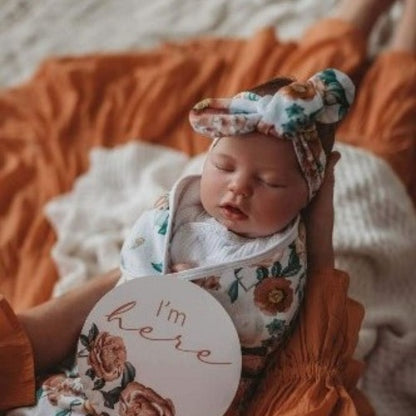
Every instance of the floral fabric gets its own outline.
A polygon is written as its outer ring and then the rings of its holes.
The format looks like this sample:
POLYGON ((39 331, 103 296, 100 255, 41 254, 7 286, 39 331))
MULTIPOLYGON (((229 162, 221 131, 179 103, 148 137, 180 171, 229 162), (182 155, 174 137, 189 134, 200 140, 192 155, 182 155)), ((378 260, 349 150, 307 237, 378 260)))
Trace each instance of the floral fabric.
MULTIPOLYGON (((242 349, 242 374, 238 390, 226 416, 244 414, 248 399, 263 372, 272 353, 288 339, 294 328, 294 324, 303 298, 306 281, 306 266, 305 233, 303 223, 298 220, 277 239, 271 239, 272 243, 247 257, 211 266, 205 266, 179 272, 179 277, 192 281, 208 291, 224 306, 236 326, 242 349)), ((91 381, 91 389, 99 395, 103 395, 110 408, 116 405, 121 416, 136 414, 141 409, 162 416, 170 416, 175 414, 173 403, 137 380, 134 367, 129 363, 126 350, 121 338, 92 327, 88 332, 80 335, 80 342, 86 348, 83 352, 87 356, 89 367, 86 375, 91 381), (113 388, 108 387, 114 380, 121 379, 121 384, 113 388)), ((170 256, 169 248, 175 219, 186 210, 186 203, 193 204, 199 198, 198 183, 200 176, 187 176, 178 181, 170 193, 161 197, 152 210, 146 212, 137 221, 123 246, 121 256, 122 281, 151 275, 158 276, 169 274, 170 256)), ((61 416, 96 415, 93 405, 94 398, 87 398, 80 380, 78 369, 74 367, 44 380, 37 392, 38 405, 31 408, 21 408, 8 414, 8 416, 38 416, 42 415, 61 416)))
POLYGON ((36 392, 36 405, 32 407, 23 407, 7 412, 7 416, 97 416, 83 391, 83 387, 76 368, 70 369, 62 369, 59 373, 45 377, 44 379, 39 381, 39 386, 36 392))
MULTIPOLYGON (((228 247, 229 243, 217 246, 218 256, 222 260, 215 262, 215 252, 209 265, 196 267, 179 272, 178 276, 183 279, 200 282, 224 307, 229 313, 235 325, 244 348, 263 348, 266 355, 279 344, 283 336, 288 330, 301 302, 306 276, 306 263, 305 236, 303 224, 298 220, 276 238, 270 237, 271 244, 256 252, 254 250, 245 258, 226 259, 225 253, 234 251, 228 247)), ((145 276, 170 273, 171 257, 170 245, 172 240, 175 221, 185 212, 199 200, 198 184, 201 176, 195 175, 186 177, 177 182, 170 194, 157 202, 156 207, 139 218, 123 246, 121 254, 122 282, 145 276)), ((201 240, 205 241, 205 236, 201 235, 201 240)))
POLYGON ((82 346, 78 351, 77 356, 87 358, 88 367, 83 380, 84 388, 93 393, 89 395, 89 407, 102 415, 108 414, 112 408, 119 416, 144 415, 171 416, 176 415, 174 403, 168 397, 163 397, 156 391, 140 382, 140 374, 129 360, 128 353, 122 337, 113 335, 106 331, 100 331, 96 324, 92 323, 91 327, 79 336, 82 346))
POLYGON ((268 95, 261 96, 253 92, 247 91, 242 92, 229 99, 208 98, 196 104, 189 114, 190 123, 195 131, 212 139, 226 136, 241 135, 256 131, 282 139, 291 140, 301 169, 308 185, 310 199, 315 195, 323 180, 326 162, 326 156, 317 133, 315 122, 330 124, 340 121, 346 114, 353 100, 355 88, 349 77, 342 72, 335 69, 327 69, 314 75, 305 83, 295 82, 281 88, 273 95, 268 95))
MULTIPOLYGON (((306 262, 305 235, 303 223, 298 220, 275 242, 262 251, 252 253, 248 257, 219 264, 199 267, 179 272, 177 276, 192 281, 209 291, 226 309, 235 325, 240 339, 243 355, 243 372, 239 390, 235 399, 236 403, 243 403, 253 382, 260 376, 267 362, 269 355, 285 342, 292 329, 303 297, 306 278, 306 262)), ((169 247, 175 218, 187 210, 187 204, 194 204, 195 198, 199 200, 199 193, 192 194, 191 190, 199 188, 192 186, 201 176, 188 176, 177 182, 170 194, 160 199, 153 210, 139 218, 125 242, 121 253, 122 275, 121 282, 144 276, 169 273, 170 259, 169 247)))
POLYGON ((134 367, 127 359, 127 354, 122 338, 105 332, 100 332, 94 324, 86 333, 80 335, 81 344, 86 347, 77 354, 86 354, 89 366, 82 381, 79 374, 78 367, 70 364, 66 367, 62 367, 57 374, 46 376, 43 380, 39 380, 39 386, 36 392, 36 405, 32 407, 23 407, 8 412, 6 416, 99 416, 109 416, 107 412, 98 412, 95 403, 99 403, 104 399, 105 405, 109 410, 114 409, 115 414, 122 416, 146 415, 169 416, 175 416, 175 408, 171 400, 160 396, 157 392, 137 381, 137 373, 134 367), (108 383, 121 378, 120 384, 113 388, 108 388, 108 383), (86 387, 90 393, 88 398, 85 393, 86 387))

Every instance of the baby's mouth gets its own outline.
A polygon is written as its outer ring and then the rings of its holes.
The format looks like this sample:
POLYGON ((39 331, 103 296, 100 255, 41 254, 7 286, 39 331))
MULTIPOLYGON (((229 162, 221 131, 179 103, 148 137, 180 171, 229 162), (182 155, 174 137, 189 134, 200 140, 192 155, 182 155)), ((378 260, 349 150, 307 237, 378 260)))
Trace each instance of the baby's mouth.
POLYGON ((228 219, 233 220, 240 220, 247 219, 248 217, 241 209, 236 206, 229 204, 225 204, 220 206, 221 211, 223 216, 228 219))

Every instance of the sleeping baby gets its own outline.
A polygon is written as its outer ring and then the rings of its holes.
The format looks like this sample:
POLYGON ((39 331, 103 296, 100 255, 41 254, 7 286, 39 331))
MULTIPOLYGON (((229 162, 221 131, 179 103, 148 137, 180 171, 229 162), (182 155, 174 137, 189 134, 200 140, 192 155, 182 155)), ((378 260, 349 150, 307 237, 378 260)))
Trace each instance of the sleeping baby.
POLYGON ((281 347, 291 332, 303 297, 307 274, 306 235, 301 213, 320 188, 324 177, 327 155, 332 146, 334 129, 328 129, 344 117, 353 99, 354 87, 350 79, 343 73, 334 69, 327 69, 316 74, 303 83, 286 78, 278 78, 230 98, 206 99, 196 105, 190 112, 190 123, 195 131, 213 140, 205 161, 201 175, 186 176, 178 181, 170 192, 159 199, 152 210, 145 212, 138 220, 124 243, 121 254, 122 282, 149 275, 176 273, 176 277, 190 280, 209 291, 226 309, 234 323, 240 339, 243 356, 243 372, 238 392, 230 411, 234 412, 242 404, 264 368, 270 353, 281 347))

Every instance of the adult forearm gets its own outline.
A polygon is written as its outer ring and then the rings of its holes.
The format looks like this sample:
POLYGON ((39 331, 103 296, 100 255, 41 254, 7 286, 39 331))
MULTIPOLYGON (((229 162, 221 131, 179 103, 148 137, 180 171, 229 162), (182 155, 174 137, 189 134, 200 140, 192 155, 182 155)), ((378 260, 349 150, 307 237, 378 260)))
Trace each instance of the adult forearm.
POLYGON ((321 188, 305 212, 305 216, 307 232, 307 240, 308 268, 310 272, 318 270, 333 269, 334 265, 333 233, 334 221, 334 210, 333 203, 334 183, 335 179, 334 174, 334 169, 336 164, 340 157, 339 152, 332 152, 328 158, 328 162, 325 177, 321 188))
POLYGON ((74 348, 84 321, 88 314, 99 299, 106 293, 114 287, 120 275, 119 270, 114 270, 104 275, 97 277, 84 285, 58 298, 53 299, 38 306, 18 314, 18 318, 27 332, 33 348, 36 373, 45 370, 57 364, 70 354, 74 348))

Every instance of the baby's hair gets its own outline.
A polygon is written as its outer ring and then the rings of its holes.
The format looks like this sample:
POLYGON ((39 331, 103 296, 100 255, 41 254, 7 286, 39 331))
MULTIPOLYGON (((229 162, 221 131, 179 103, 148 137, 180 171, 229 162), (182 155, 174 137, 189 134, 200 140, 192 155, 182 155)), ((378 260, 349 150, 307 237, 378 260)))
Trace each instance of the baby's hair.
POLYGON ((272 95, 276 93, 279 89, 296 81, 294 78, 286 77, 279 77, 273 79, 254 87, 249 89, 249 91, 254 93, 260 96, 268 95, 272 95))
MULTIPOLYGON (((288 77, 278 77, 264 83, 249 89, 248 91, 252 92, 260 96, 268 95, 272 95, 276 93, 279 89, 292 83, 296 81, 296 79, 288 77)), ((335 131, 338 123, 326 124, 315 122, 316 127, 318 135, 320 139, 325 152, 328 156, 332 149, 334 144, 335 136, 335 131)))

